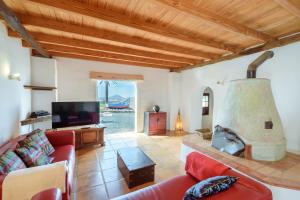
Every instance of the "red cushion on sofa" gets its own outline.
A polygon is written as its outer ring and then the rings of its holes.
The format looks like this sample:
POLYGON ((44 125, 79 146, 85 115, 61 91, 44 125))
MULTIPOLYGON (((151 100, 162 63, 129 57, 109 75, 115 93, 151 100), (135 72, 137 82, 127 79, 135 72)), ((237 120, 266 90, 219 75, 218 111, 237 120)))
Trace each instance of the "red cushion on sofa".
POLYGON ((187 156, 185 168, 186 172, 199 180, 203 180, 214 176, 218 176, 222 174, 230 168, 219 162, 200 153, 196 152, 192 152, 187 156))
POLYGON ((71 145, 75 146, 75 132, 71 130, 62 130, 60 131, 48 131, 47 130, 46 135, 49 141, 54 148, 57 146, 71 145))
POLYGON ((70 160, 74 159, 73 156, 75 155, 74 148, 72 145, 64 145, 66 146, 61 146, 55 147, 55 149, 54 153, 53 153, 49 156, 54 158, 53 162, 58 162, 66 160, 70 160))

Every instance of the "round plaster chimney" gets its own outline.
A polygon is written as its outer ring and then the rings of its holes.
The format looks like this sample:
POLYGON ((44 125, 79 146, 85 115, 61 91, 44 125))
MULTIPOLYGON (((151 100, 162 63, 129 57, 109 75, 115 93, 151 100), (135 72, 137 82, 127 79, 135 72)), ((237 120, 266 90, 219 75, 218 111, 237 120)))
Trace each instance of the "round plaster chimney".
POLYGON ((285 155, 286 151, 286 140, 284 136, 281 120, 276 108, 270 84, 270 80, 266 79, 250 78, 252 79, 244 79, 231 81, 228 88, 222 108, 220 110, 217 120, 217 124, 232 130, 247 144, 251 145, 253 159, 258 160, 274 161, 282 159, 285 155))

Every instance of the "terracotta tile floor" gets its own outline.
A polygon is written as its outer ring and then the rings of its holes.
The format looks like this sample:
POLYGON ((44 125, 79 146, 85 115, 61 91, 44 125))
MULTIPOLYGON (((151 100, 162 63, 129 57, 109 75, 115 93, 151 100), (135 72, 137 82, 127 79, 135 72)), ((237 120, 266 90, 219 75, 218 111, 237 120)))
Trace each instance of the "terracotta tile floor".
POLYGON ((77 156, 74 190, 72 197, 75 200, 104 200, 113 198, 127 193, 173 177, 179 175, 184 174, 184 164, 179 160, 180 150, 180 145, 182 140, 181 136, 174 137, 164 136, 152 136, 150 137, 142 133, 123 133, 119 134, 115 134, 105 135, 106 146, 102 147, 83 149, 76 152, 77 156), (145 184, 132 189, 128 188, 120 172, 117 167, 116 151, 121 148, 128 147, 134 147, 138 146, 157 164, 155 168, 155 182, 145 184))

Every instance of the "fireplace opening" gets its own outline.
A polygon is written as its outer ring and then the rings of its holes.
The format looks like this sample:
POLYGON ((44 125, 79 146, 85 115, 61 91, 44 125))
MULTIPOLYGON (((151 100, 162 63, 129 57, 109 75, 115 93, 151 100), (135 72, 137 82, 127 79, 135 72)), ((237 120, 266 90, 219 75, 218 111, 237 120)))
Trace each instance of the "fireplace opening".
POLYGON ((227 128, 225 128, 219 125, 217 125, 214 130, 214 132, 212 140, 212 146, 221 151, 236 156, 242 157, 246 156, 244 154, 246 146, 244 142, 236 133, 231 130, 227 128))

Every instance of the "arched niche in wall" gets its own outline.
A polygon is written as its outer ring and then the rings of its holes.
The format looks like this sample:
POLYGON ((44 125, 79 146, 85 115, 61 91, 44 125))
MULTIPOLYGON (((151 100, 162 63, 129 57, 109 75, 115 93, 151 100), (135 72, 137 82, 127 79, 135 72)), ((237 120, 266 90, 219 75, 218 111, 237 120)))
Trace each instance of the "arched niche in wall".
POLYGON ((212 130, 213 118, 213 111, 214 97, 213 90, 209 87, 207 87, 203 92, 201 106, 202 104, 202 119, 201 124, 202 128, 206 128, 212 130))

